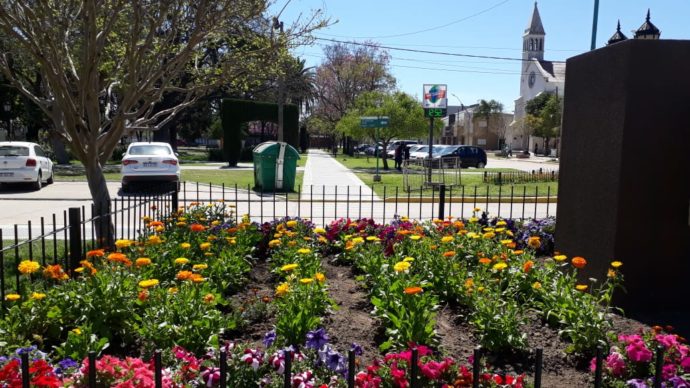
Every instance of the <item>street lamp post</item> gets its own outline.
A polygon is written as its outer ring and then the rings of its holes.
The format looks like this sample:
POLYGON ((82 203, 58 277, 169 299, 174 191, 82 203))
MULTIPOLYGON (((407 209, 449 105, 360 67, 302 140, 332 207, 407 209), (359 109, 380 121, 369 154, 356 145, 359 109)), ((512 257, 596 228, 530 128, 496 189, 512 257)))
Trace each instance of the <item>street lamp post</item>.
POLYGON ((11 109, 11 105, 8 101, 4 103, 3 108, 6 116, 8 136, 8 140, 12 141, 14 138, 12 129, 11 124, 12 126, 10 114, 11 109))

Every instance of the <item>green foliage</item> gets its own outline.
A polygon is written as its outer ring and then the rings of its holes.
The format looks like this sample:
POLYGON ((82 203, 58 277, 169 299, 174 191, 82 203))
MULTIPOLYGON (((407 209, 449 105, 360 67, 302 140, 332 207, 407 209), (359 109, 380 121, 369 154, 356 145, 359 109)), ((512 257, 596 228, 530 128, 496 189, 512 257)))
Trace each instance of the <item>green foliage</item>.
POLYGON ((527 115, 525 124, 529 126, 533 129, 533 135, 548 139, 560 136, 560 130, 562 110, 562 101, 556 94, 546 93, 542 93, 531 100, 527 102, 525 108, 527 115))

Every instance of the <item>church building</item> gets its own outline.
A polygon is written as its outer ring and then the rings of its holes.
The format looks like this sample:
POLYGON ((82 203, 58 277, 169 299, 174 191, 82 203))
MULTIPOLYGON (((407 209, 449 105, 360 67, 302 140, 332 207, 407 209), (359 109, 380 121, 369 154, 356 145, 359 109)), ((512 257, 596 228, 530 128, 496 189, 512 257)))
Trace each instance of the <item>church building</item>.
POLYGON ((514 120, 511 124, 513 149, 535 151, 540 152, 544 150, 543 139, 537 137, 529 136, 523 128, 523 120, 526 115, 525 106, 527 102, 542 93, 555 93, 563 98, 565 81, 566 63, 544 60, 545 42, 545 32, 536 2, 535 2, 531 18, 523 35, 523 40, 520 89, 520 97, 515 100, 514 120))

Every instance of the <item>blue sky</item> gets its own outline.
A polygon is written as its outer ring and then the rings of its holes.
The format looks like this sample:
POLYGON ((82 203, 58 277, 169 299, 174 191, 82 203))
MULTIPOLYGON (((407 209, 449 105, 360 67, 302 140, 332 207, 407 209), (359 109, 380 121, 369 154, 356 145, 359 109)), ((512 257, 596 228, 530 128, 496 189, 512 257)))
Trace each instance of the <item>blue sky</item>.
MULTIPOLYGON (((382 45, 408 49, 511 58, 521 58, 522 35, 531 15, 534 4, 533 0, 439 0, 433 1, 415 0, 278 0, 272 7, 278 11, 289 1, 280 18, 287 24, 313 9, 322 9, 327 16, 337 23, 316 33, 319 38, 353 41, 373 41, 382 45)), ((503 103, 507 112, 513 112, 514 99, 519 95, 520 65, 518 61, 450 56, 389 50, 392 57, 390 69, 397 80, 397 88, 421 99, 423 83, 444 83, 448 85, 449 105, 459 105, 458 100, 467 105, 475 103, 480 99, 495 99, 503 103)), ((615 31, 617 19, 620 19, 622 32, 629 37, 644 22, 647 10, 651 8, 651 20, 661 31, 661 39, 690 39, 690 0, 600 0, 597 39, 597 48, 601 48, 615 31)), ((563 60, 590 50, 594 0, 545 0, 537 2, 546 33, 545 44, 545 60, 563 60)), ((323 60, 322 46, 330 42, 317 41, 314 45, 297 49, 295 54, 307 60, 307 66, 318 66, 323 60)))

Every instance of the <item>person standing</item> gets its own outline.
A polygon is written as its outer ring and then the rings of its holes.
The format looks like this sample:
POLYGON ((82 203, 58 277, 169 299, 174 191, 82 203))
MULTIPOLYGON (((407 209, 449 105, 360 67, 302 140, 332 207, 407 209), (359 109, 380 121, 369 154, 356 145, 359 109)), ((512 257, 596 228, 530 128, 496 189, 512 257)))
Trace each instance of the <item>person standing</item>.
POLYGON ((403 154, 404 143, 400 143, 396 148, 394 154, 395 167, 397 170, 401 170, 403 154))

